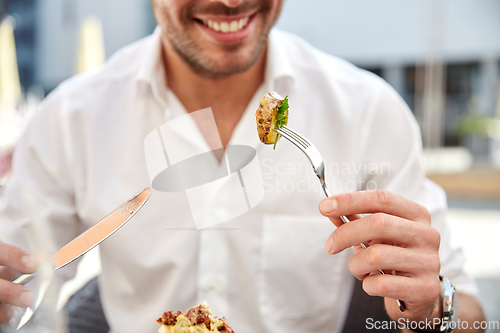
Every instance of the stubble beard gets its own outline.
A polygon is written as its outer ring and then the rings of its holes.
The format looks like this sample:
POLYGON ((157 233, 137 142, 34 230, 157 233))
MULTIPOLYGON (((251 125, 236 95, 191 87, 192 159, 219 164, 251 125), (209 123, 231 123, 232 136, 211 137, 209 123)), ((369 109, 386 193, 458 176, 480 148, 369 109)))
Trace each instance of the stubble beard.
MULTIPOLYGON (((196 41, 195 38, 191 38, 189 31, 184 31, 171 22, 174 22, 168 10, 159 10, 161 17, 157 17, 157 20, 166 24, 161 24, 164 36, 172 47, 177 53, 190 67, 195 72, 200 75, 217 78, 218 77, 224 77, 243 72, 249 69, 257 62, 265 48, 270 29, 276 21, 281 8, 277 8, 275 17, 269 18, 271 9, 268 2, 262 0, 260 3, 259 14, 268 19, 268 26, 263 26, 263 31, 258 32, 259 37, 254 46, 246 54, 242 54, 241 50, 243 43, 227 45, 221 45, 225 59, 219 62, 205 53, 209 51, 205 51, 196 41)), ((187 27, 194 30, 192 19, 191 8, 187 7, 181 15, 181 27, 187 27)), ((210 13, 234 14, 234 10, 242 12, 244 9, 236 9, 219 6, 210 13)))
POLYGON ((224 77, 243 72, 252 67, 257 61, 265 48, 269 32, 263 35, 252 52, 249 60, 245 61, 245 57, 237 54, 237 52, 241 46, 241 44, 235 44, 223 47, 227 55, 230 60, 225 62, 222 66, 208 57, 205 57, 196 44, 188 40, 182 41, 179 43, 168 35, 167 37, 170 43, 183 60, 187 62, 193 71, 200 75, 212 77, 224 77))

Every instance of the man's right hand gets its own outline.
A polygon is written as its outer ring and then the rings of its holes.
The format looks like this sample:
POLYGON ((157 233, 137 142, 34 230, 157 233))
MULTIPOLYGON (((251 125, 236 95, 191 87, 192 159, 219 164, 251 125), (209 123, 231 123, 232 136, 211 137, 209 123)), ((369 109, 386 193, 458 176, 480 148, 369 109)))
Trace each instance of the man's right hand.
POLYGON ((26 308, 32 304, 34 296, 32 292, 27 288, 21 285, 10 282, 11 279, 20 273, 33 273, 37 265, 36 259, 23 250, 17 247, 0 242, 0 323, 6 323, 11 319, 14 314, 14 306, 26 308))

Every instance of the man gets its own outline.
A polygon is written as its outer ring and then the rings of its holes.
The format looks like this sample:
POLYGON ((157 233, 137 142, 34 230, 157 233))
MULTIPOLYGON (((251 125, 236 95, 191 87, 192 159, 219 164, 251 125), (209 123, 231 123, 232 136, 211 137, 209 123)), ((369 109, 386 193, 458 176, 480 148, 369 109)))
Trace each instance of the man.
MULTIPOLYGON (((476 288, 461 270, 461 253, 451 249, 444 221, 445 199, 441 191, 425 179, 419 163, 420 145, 418 127, 404 103, 383 81, 340 60, 321 53, 295 37, 274 30, 268 35, 282 8, 281 0, 152 0, 159 27, 152 36, 120 51, 101 70, 71 79, 47 97, 17 149, 13 171, 2 206, 0 263, 5 280, 12 276, 12 270, 32 272, 36 262, 27 254, 31 247, 21 230, 27 223, 26 209, 51 225, 50 250, 55 251, 85 227, 89 227, 131 195, 149 183, 142 144, 148 133, 169 120, 211 106, 222 144, 242 144, 255 147, 262 165, 266 194, 263 202, 251 211, 222 225, 216 232, 195 231, 184 193, 153 193, 150 202, 131 222, 101 245, 102 274, 100 280, 102 301, 112 332, 147 332, 158 328, 153 320, 166 310, 183 310, 206 299, 216 314, 227 316, 236 332, 336 332, 342 329, 352 288, 351 273, 362 281, 367 294, 385 297, 386 310, 392 319, 420 321, 443 317, 439 273, 451 278, 459 292, 461 321, 483 320, 482 310, 475 299, 476 288), (270 89, 290 97, 290 125, 315 143, 323 154, 327 167, 327 180, 337 194, 321 202, 319 211, 337 226, 337 230, 315 211, 321 196, 311 171, 303 173, 304 157, 290 145, 281 142, 275 151, 258 143, 253 114, 261 97, 270 89), (22 196, 27 191, 37 198, 32 204, 22 196), (342 226, 341 215, 348 215, 352 222, 342 226), (398 309, 397 298, 405 303, 406 311, 398 309), (363 241, 371 246, 364 251, 359 246, 363 241), (389 191, 358 191, 376 188, 383 188, 389 191), (396 274, 377 274, 381 270, 396 274)), ((0 284, 0 319, 8 320, 11 306, 27 306, 33 297, 26 289, 3 280, 0 284)), ((178 136, 195 147, 207 145, 199 136, 203 123, 180 130, 178 136)), ((225 211, 223 203, 206 209, 225 211)))

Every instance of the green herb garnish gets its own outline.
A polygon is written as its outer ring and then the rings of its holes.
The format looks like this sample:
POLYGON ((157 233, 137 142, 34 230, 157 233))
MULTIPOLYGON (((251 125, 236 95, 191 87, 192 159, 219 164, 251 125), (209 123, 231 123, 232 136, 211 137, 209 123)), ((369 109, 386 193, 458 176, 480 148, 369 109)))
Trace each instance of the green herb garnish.
MULTIPOLYGON (((275 126, 278 130, 284 125, 286 124, 287 118, 284 113, 288 110, 289 107, 288 102, 288 96, 286 96, 282 103, 277 107, 277 112, 275 126)), ((273 149, 275 150, 279 135, 277 132, 276 138, 273 149)))

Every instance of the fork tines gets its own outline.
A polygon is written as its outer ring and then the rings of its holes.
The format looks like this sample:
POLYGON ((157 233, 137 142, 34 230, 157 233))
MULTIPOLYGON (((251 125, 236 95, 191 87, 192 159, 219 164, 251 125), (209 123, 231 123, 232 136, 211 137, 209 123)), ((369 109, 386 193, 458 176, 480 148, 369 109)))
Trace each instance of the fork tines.
POLYGON ((283 126, 280 127, 279 131, 276 131, 284 137, 289 136, 295 141, 303 146, 303 148, 307 148, 312 145, 309 141, 299 134, 293 130, 283 125, 283 126))

